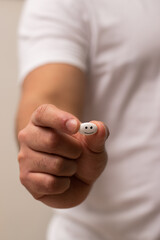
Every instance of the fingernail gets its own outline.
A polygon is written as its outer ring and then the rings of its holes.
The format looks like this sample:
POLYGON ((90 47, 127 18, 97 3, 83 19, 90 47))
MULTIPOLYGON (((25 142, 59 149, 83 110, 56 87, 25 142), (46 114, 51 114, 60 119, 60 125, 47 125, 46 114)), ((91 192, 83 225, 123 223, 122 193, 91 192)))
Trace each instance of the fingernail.
POLYGON ((78 126, 77 120, 73 119, 69 119, 66 123, 67 130, 72 133, 75 133, 77 129, 77 124, 78 126))
POLYGON ((110 132, 107 126, 106 125, 105 123, 106 133, 106 138, 107 140, 110 135, 110 132))
POLYGON ((109 137, 110 133, 109 129, 107 127, 106 130, 107 134, 106 139, 109 137))

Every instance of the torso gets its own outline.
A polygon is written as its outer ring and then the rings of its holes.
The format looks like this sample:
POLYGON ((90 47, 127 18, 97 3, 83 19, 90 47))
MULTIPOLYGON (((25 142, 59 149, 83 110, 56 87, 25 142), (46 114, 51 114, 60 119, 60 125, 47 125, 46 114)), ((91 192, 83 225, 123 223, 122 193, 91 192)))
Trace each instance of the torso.
POLYGON ((88 25, 90 29, 90 80, 88 84, 87 96, 88 100, 84 117, 85 121, 94 119, 104 121, 109 127, 111 135, 106 145, 109 156, 108 166, 102 175, 95 184, 88 198, 83 204, 76 208, 63 211, 62 212, 72 217, 77 224, 81 222, 100 235, 102 239, 109 240, 156 240, 160 239, 160 195, 159 191, 160 187, 160 75, 160 0, 138 0, 134 1, 120 0, 94 0, 90 1, 85 0, 89 12, 88 25))

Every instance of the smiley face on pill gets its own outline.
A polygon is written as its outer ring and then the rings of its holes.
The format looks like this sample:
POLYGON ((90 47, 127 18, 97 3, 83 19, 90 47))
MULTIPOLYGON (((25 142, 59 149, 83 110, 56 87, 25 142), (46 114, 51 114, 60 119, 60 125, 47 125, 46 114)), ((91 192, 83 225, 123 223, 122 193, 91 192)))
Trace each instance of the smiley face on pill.
POLYGON ((88 122, 84 122, 86 123, 82 123, 80 126, 79 132, 84 135, 91 135, 96 133, 97 131, 97 126, 95 124, 88 122))

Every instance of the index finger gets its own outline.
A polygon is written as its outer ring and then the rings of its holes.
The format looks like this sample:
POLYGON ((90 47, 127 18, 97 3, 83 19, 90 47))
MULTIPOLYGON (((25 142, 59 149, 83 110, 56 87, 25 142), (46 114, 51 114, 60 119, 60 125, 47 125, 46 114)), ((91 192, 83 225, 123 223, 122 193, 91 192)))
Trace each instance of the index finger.
POLYGON ((61 110, 53 105, 49 104, 44 104, 40 106, 39 106, 32 115, 31 120, 32 123, 37 126, 45 127, 49 127, 53 129, 62 131, 69 134, 75 134, 79 129, 80 125, 80 121, 73 115, 67 112, 61 110))

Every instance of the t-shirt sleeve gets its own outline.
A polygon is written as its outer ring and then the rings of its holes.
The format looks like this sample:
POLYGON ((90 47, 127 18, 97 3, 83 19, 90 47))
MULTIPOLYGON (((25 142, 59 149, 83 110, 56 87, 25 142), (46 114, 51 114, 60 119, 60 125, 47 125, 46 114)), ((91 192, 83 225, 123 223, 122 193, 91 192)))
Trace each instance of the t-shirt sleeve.
POLYGON ((18 34, 18 43, 19 65, 19 80, 21 83, 29 72, 42 65, 50 63, 65 63, 73 65, 77 67, 83 71, 87 71, 88 53, 88 38, 87 25, 85 19, 85 10, 83 5, 83 1, 75 0, 27 0, 24 5, 20 21, 19 29, 18 34))

